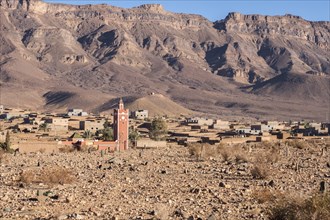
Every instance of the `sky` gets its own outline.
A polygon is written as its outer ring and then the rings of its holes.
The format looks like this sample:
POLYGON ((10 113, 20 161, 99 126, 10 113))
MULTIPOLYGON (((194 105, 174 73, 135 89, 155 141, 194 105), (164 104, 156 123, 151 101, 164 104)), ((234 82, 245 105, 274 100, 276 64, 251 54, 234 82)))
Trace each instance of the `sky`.
POLYGON ((330 0, 254 0, 102 0, 43 0, 49 2, 71 4, 102 4, 102 3, 125 8, 129 8, 143 4, 160 4, 164 6, 165 10, 180 13, 199 14, 207 18, 212 21, 223 19, 230 12, 239 12, 243 14, 281 15, 287 14, 291 14, 300 16, 307 20, 314 21, 330 21, 330 0))

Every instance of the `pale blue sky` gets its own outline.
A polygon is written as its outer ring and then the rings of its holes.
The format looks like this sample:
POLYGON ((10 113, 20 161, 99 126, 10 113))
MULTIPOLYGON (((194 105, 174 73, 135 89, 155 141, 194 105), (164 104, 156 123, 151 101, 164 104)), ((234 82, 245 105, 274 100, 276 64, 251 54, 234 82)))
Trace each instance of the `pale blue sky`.
POLYGON ((158 3, 163 5, 166 10, 174 12, 183 13, 200 14, 212 21, 223 19, 229 12, 239 12, 245 14, 281 15, 288 14, 298 15, 308 20, 317 21, 330 21, 330 0, 268 0, 192 0, 112 0, 56 0, 43 0, 49 2, 72 4, 99 4, 103 3, 120 7, 128 8, 144 4, 158 3))

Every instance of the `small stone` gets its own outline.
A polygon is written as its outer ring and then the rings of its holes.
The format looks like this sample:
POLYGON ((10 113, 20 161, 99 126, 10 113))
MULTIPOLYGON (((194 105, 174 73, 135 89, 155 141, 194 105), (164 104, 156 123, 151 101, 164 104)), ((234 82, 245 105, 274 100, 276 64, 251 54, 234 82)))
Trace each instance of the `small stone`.
POLYGON ((71 196, 67 197, 66 197, 65 201, 67 202, 65 203, 71 203, 73 201, 73 197, 69 197, 71 196))
POLYGON ((66 215, 62 215, 58 217, 58 220, 63 220, 68 218, 68 216, 66 215))
POLYGON ((219 218, 220 217, 214 214, 212 214, 206 219, 209 220, 218 220, 219 218))
POLYGON ((191 193, 198 194, 200 193, 200 189, 198 188, 194 188, 190 190, 191 193))
POLYGON ((231 185, 223 183, 224 182, 220 182, 219 185, 219 187, 230 188, 231 188, 231 185))
POLYGON ((325 181, 321 181, 320 184, 320 192, 326 192, 327 191, 326 186, 326 182, 325 181))
POLYGON ((77 214, 76 215, 75 219, 81 220, 85 218, 83 215, 77 214))
POLYGON ((275 183, 272 179, 271 181, 269 181, 268 185, 272 187, 276 186, 275 185, 275 183))
POLYGON ((225 187, 225 184, 222 182, 220 182, 219 185, 219 187, 225 187))
POLYGON ((11 212, 11 208, 7 207, 3 209, 5 212, 11 212))
POLYGON ((153 210, 148 213, 149 214, 155 216, 157 213, 155 210, 153 210))

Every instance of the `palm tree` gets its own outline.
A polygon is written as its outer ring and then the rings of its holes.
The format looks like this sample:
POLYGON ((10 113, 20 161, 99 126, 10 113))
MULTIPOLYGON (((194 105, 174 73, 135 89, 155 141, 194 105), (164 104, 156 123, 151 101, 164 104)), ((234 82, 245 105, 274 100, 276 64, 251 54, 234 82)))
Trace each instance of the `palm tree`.
POLYGON ((43 123, 39 125, 39 130, 43 130, 44 132, 49 131, 50 127, 49 129, 49 124, 47 123, 43 123))
POLYGON ((133 144, 134 142, 134 146, 136 146, 136 142, 140 137, 140 135, 138 131, 136 131, 138 130, 133 128, 135 127, 130 127, 129 130, 129 139, 133 144))
POLYGON ((84 138, 89 139, 93 136, 93 134, 90 130, 86 130, 83 135, 84 138))

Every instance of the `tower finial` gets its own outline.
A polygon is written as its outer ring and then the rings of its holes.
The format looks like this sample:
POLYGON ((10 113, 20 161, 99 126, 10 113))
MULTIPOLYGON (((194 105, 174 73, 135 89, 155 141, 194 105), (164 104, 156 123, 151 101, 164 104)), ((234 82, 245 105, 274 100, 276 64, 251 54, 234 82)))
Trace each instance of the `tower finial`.
POLYGON ((120 98, 119 103, 119 109, 124 109, 124 104, 122 98, 120 98))

